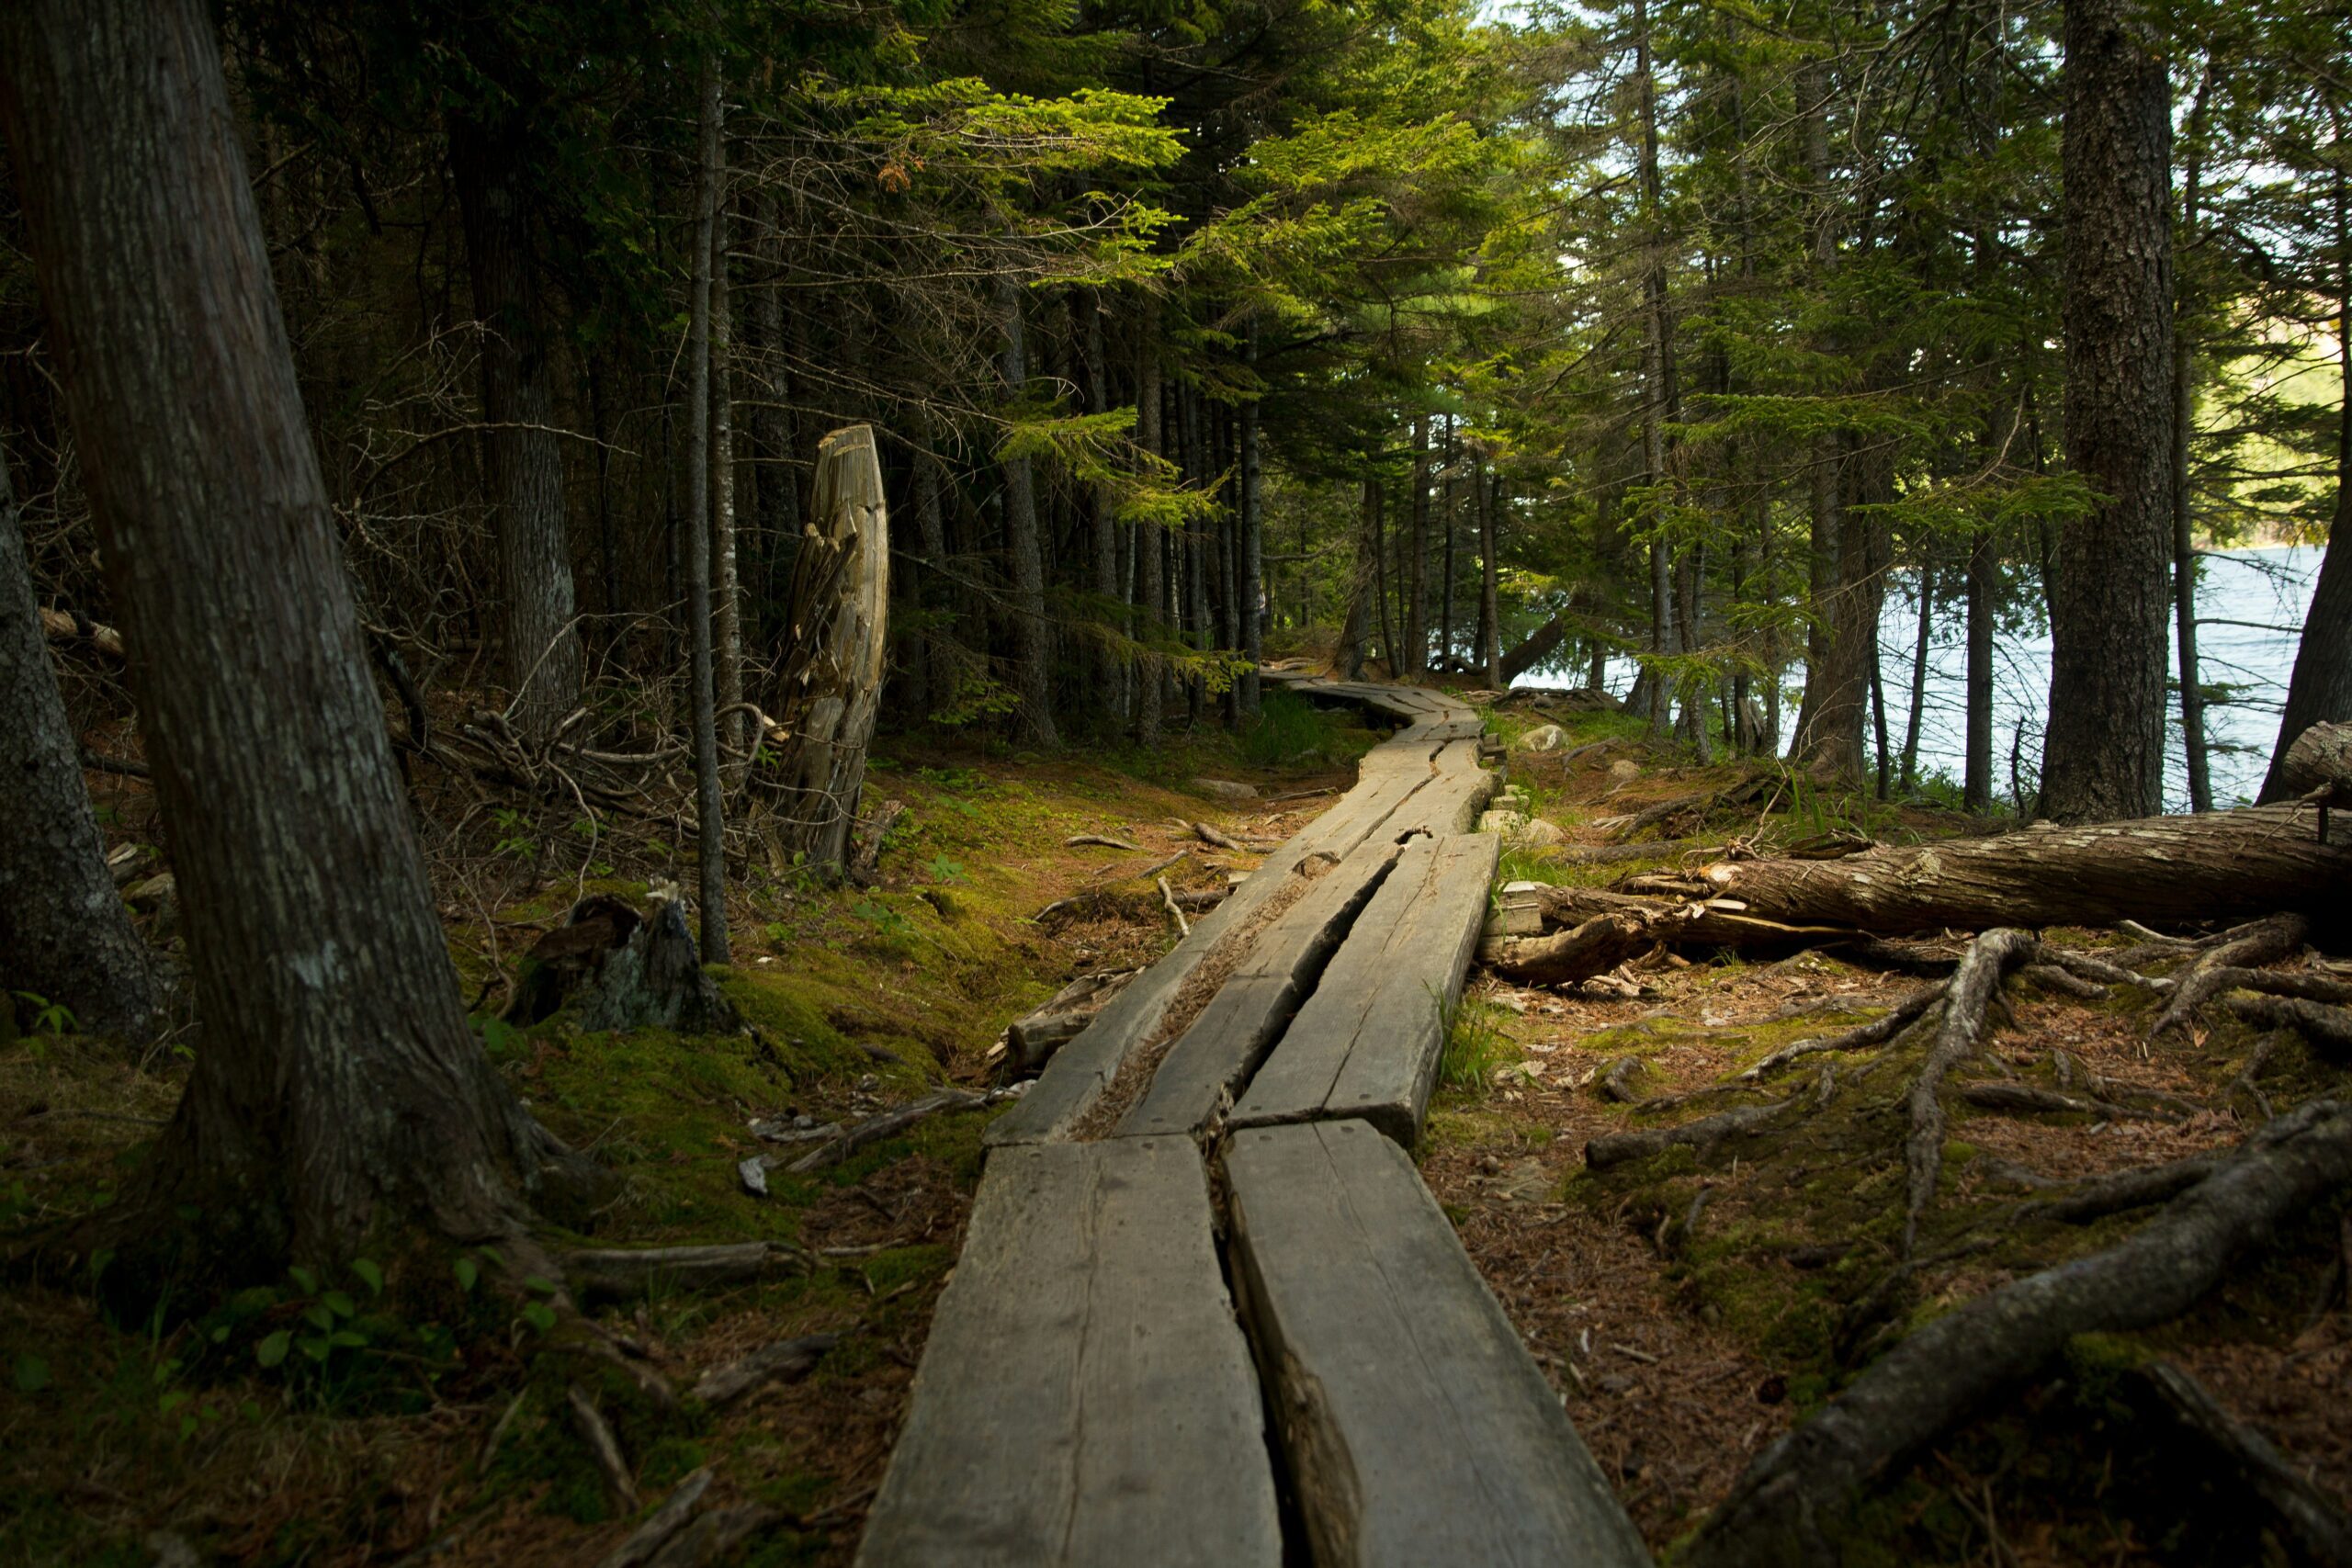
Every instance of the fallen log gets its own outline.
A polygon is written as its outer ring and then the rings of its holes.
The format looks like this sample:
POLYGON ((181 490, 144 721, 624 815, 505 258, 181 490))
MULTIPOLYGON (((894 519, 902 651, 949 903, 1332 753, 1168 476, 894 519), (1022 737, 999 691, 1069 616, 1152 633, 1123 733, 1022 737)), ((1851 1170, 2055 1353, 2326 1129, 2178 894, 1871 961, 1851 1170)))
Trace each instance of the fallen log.
POLYGON ((583 1302, 594 1299, 623 1299, 647 1293, 657 1282, 679 1289, 708 1289, 808 1274, 812 1264, 806 1250, 787 1243, 758 1241, 745 1243, 650 1248, 581 1250, 563 1258, 564 1276, 583 1302))
POLYGON ((2112 925, 2120 918, 2197 923, 2253 918, 2285 911, 2324 916, 2337 914, 2343 886, 2352 884, 2352 842, 2319 844, 2306 807, 2273 807, 2064 828, 2043 826, 1998 837, 1883 847, 1828 863, 1761 860, 1715 863, 1683 884, 1645 879, 1661 891, 1740 901, 1752 917, 1797 924, 1832 924, 1892 935, 1951 927, 1982 931, 1996 925, 2112 925))
POLYGON ((1738 901, 1713 899, 1673 903, 1579 888, 1545 887, 1535 896, 1546 919, 1574 924, 1559 935, 1518 939, 1503 944, 1493 962, 1494 971, 1524 985, 1562 985, 1603 974, 1660 942, 1738 947, 1792 946, 1851 937, 1853 932, 1840 926, 1799 926, 1752 917, 1738 901))
POLYGON ((2308 796, 2320 790, 2328 790, 2335 806, 2352 803, 2352 723, 2327 723, 2310 726, 2290 746, 2280 761, 2280 783, 2298 796, 2308 796))
POLYGON ((1934 1320, 1894 1347, 1805 1424, 1777 1439, 1751 1463, 1679 1560, 1691 1568, 1742 1568, 1839 1561, 1834 1535, 1840 1520, 1902 1464, 2052 1361, 2078 1333, 2129 1331, 2167 1321, 2190 1308, 2231 1273, 2233 1264, 2267 1246, 2277 1228, 2352 1180, 2352 1106, 2315 1100, 2258 1130, 2216 1170, 2116 1247, 2001 1286, 1934 1320))

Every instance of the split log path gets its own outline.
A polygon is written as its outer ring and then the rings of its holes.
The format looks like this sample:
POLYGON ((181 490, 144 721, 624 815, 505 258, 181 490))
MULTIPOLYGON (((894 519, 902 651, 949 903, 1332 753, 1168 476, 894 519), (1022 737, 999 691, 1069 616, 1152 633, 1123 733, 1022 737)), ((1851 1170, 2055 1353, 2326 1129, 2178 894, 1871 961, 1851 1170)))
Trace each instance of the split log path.
POLYGON ((1355 788, 1290 840, 1059 1052, 1016 1108, 995 1122, 963 1253, 939 1304, 900 1434, 856 1560, 865 1566, 1057 1564, 1626 1564, 1649 1562, 1641 1540, 1405 1152, 1418 1133, 1487 902, 1498 842, 1470 831, 1496 783, 1478 764, 1478 717, 1432 691, 1270 674, 1316 701, 1355 703, 1402 726, 1364 759, 1355 788))

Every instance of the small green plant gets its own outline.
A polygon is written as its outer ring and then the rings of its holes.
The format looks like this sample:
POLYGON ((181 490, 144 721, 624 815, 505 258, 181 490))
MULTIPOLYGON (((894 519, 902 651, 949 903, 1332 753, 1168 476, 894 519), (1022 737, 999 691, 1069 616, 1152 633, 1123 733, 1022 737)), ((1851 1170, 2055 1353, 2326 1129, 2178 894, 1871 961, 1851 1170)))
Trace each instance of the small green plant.
POLYGON ((951 859, 943 853, 933 857, 928 866, 933 881, 940 883, 953 883, 965 881, 964 868, 961 863, 951 859))
POLYGON ((903 915, 873 898, 865 898, 853 906, 851 912, 854 917, 873 925, 883 938, 891 942, 902 942, 914 936, 914 925, 903 915))
POLYGON ((73 1011, 62 1003, 51 1001, 35 992, 19 990, 13 994, 32 1010, 32 1026, 35 1032, 46 1031, 54 1037, 75 1032, 78 1021, 73 1011))
POLYGON ((492 813, 493 821, 503 836, 493 844, 493 853, 526 860, 537 858, 537 845, 528 822, 518 810, 508 807, 496 807, 492 813))
POLYGON ((1440 1065, 1439 1082, 1445 1089, 1466 1093, 1482 1087, 1511 1052, 1511 1042, 1497 1024, 1497 1010, 1490 1004, 1464 999, 1449 1006, 1439 997, 1440 1015, 1445 1043, 1440 1065))

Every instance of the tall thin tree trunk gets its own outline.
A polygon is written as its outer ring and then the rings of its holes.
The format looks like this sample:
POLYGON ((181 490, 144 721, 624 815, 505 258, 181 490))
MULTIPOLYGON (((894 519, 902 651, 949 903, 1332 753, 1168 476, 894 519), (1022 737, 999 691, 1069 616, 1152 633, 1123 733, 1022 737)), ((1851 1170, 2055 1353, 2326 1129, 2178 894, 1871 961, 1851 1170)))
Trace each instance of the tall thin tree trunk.
POLYGON ((1371 479, 1371 542, 1374 588, 1374 602, 1376 612, 1382 655, 1392 675, 1396 672, 1398 657, 1395 623, 1391 615, 1388 581, 1385 485, 1371 479))
MULTIPOLYGON (((753 511, 763 595, 772 605, 778 600, 798 537, 800 512, 789 414, 784 405, 790 394, 791 380, 781 280, 773 276, 751 295, 749 322, 754 339, 752 369, 756 395, 745 423, 752 448, 753 511)), ((781 265, 783 254, 775 196, 763 188, 754 198, 753 254, 767 265, 754 270, 774 273, 781 265)))
MULTIPOLYGON (((1668 480, 1664 427, 1670 415, 1670 355, 1656 85, 1646 0, 1634 0, 1640 145, 1637 169, 1644 245, 1643 395, 1642 435, 1645 481, 1655 491, 1668 480)), ((1659 660, 1674 653, 1671 549, 1661 529, 1655 533, 1650 547, 1651 610, 1651 653, 1659 660)), ((1671 730, 1673 685, 1661 667, 1648 686, 1650 730, 1661 738, 1671 730)))
POLYGON ((1370 599, 1374 587, 1379 521, 1378 499, 1380 492, 1377 480, 1368 476, 1362 481, 1357 530, 1350 558, 1339 650, 1341 679, 1351 681, 1360 679, 1366 662, 1370 599))
POLYGON ((480 359, 483 437, 504 619, 502 631, 515 726, 525 736, 544 740, 578 705, 583 677, 567 533, 562 463, 537 278, 531 260, 534 195, 526 153, 531 134, 524 112, 517 110, 491 126, 461 115, 451 122, 450 164, 465 231, 475 314, 485 325, 480 359))
MULTIPOLYGON (((1248 663, 1240 681, 1240 709, 1245 723, 1259 716, 1261 699, 1259 664, 1262 657, 1263 519, 1260 403, 1254 396, 1240 406, 1238 441, 1240 487, 1238 613, 1241 620, 1240 653, 1248 663)), ((1258 353, 1259 328, 1253 320, 1249 330, 1248 358, 1254 370, 1258 353)))
MULTIPOLYGON (((2189 446, 2194 425, 2195 361, 2186 329, 2192 306, 2184 271, 2174 307, 2174 423, 2171 446, 2174 592, 2186 770, 2192 812, 2205 812, 2212 807, 2204 707, 2197 638, 2196 592, 2197 564, 2189 479, 2189 446)), ((2203 146, 2208 97, 2213 73, 2210 55, 2200 76, 2189 118, 2188 156, 2183 180, 2182 238, 2191 251, 2197 246, 2203 146)))
POLYGON ((48 649, 6 457, 0 454, 0 816, 7 825, 0 834, 0 1024, 19 996, 68 1009, 81 1032, 143 1037, 154 1024, 161 999, 160 977, 115 888, 48 649))
MULTIPOLYGON (((1019 703, 1016 722, 1022 739, 1035 746, 1057 746, 1058 738, 1051 708, 1050 630, 1046 619, 1042 559, 1032 462, 1026 455, 1004 458, 1004 502, 1012 605, 1014 685, 1019 703)), ((999 272, 994 285, 1002 342, 1001 376, 1008 402, 1018 402, 1025 388, 1027 357, 1023 289, 1010 272, 999 272)))
POLYGON ((1906 793, 1914 788, 1917 781, 1917 757, 1924 714, 1924 692, 1930 650, 1932 602, 1935 585, 1935 570, 1932 560, 1923 560, 1920 570, 1917 633, 1914 651, 1905 730, 1901 760, 1900 784, 1906 793))
POLYGON ((1992 714, 1994 685, 1994 615, 1997 580, 1994 541, 1989 530, 1980 530, 1971 537, 1966 579, 1965 732, 1964 737, 1963 806, 1969 812, 1982 814, 1990 810, 1992 791, 1992 714))
POLYGON ((1455 553, 1457 508, 1455 462, 1457 456, 1453 416, 1448 414, 1441 457, 1440 525, 1442 531, 1440 624, 1441 667, 1450 671, 1456 659, 1454 623, 1456 565, 1455 553))
POLYGON ((2352 220, 2348 220, 2341 121, 2334 125, 2333 206, 2337 259, 2336 304, 2340 365, 2336 500, 2331 530, 2286 696, 2278 739, 2260 797, 2266 804, 2289 795, 2280 769, 2289 748, 2313 723, 2352 721, 2352 220))
POLYGON ((695 766, 701 958, 707 964, 729 963, 721 780, 715 709, 710 527, 712 455, 712 296, 723 106, 722 82, 714 54, 705 58, 701 70, 694 248, 691 264, 687 366, 688 449, 686 457, 688 496, 684 521, 684 559, 690 646, 690 721, 695 766))
POLYGON ((543 1190, 562 1147, 532 1121, 469 1031, 390 748, 298 385, 208 11, 198 0, 28 0, 0 9, 0 98, 24 220, 141 710, 141 733, 171 844, 204 1040, 179 1105, 124 1198, 92 1227, 115 1254, 104 1288, 148 1303, 172 1280, 220 1287, 282 1279, 288 1262, 341 1263, 379 1227, 421 1222, 442 1235, 526 1252, 525 1192, 543 1190))
POLYGON ((1480 590, 1479 653, 1486 684, 1492 690, 1504 686, 1498 612, 1498 546, 1502 507, 1502 477, 1499 473, 1481 479, 1480 491, 1481 586, 1480 590))
MULTIPOLYGON (((1145 301, 1136 330, 1137 446, 1148 455, 1165 459, 1161 373, 1158 355, 1156 301, 1145 301)), ((1138 623, 1134 634, 1148 647, 1156 645, 1162 635, 1164 531, 1157 523, 1138 523, 1136 546, 1138 623)), ((1164 673, 1159 655, 1146 650, 1137 660, 1136 714, 1137 744, 1148 749, 1159 744, 1163 722, 1164 673)))
POLYGON ((723 119, 714 175, 716 185, 710 299, 710 547, 713 569, 715 678, 717 705, 727 713, 718 731, 729 753, 741 760, 730 771, 738 778, 748 766, 748 720, 741 706, 744 700, 743 659, 738 557, 732 382, 733 367, 731 309, 729 281, 729 229, 726 184, 726 152, 723 119))
MULTIPOLYGON (((1095 486, 1088 499, 1092 586, 1102 614, 1112 617, 1112 630, 1131 635, 1117 609, 1121 593, 1118 531, 1112 488, 1106 483, 1095 486)), ((1109 367, 1104 347, 1102 300, 1099 291, 1090 291, 1074 309, 1083 313, 1083 348, 1089 412, 1098 415, 1107 414, 1113 406, 1109 367)), ((1092 662, 1096 682, 1095 698, 1097 727, 1115 733, 1124 728, 1125 666, 1106 639, 1092 662)))
POLYGON ((1409 681, 1425 672, 1428 663, 1427 587, 1429 500, 1428 491, 1429 419, 1426 413, 1417 413, 1413 422, 1408 484, 1410 488, 1407 559, 1402 563, 1406 601, 1402 613, 1403 664, 1397 674, 1409 681))
POLYGON ((2041 785, 2042 810, 2056 820, 2100 820, 2150 816, 2161 811, 2168 616, 2172 595, 2174 373, 2169 203, 2170 86, 2163 43, 2134 0, 2065 0, 2064 14, 2063 178, 2065 389, 2064 437, 2068 465, 2105 498, 2064 530, 2051 604, 2052 681, 2041 785))

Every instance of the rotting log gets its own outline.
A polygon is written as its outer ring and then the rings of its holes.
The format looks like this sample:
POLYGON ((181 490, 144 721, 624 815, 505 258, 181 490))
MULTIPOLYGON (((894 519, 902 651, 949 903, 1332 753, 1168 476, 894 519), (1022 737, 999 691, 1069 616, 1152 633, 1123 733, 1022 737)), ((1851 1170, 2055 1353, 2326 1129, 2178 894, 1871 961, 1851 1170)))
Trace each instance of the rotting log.
POLYGON ((2277 1229, 2352 1179, 2352 1106, 2315 1100, 2262 1127, 2218 1168, 2117 1247, 2003 1285, 1936 1319, 1894 1346, 1811 1419, 1772 1443, 1748 1467, 1679 1560, 1691 1568, 1748 1568, 1838 1561, 1834 1531, 1868 1493, 1940 1437, 2041 1371, 2079 1333, 2128 1331, 2167 1321, 2192 1307, 2230 1274, 2233 1264, 2267 1246, 2277 1229))
POLYGON ((1885 934, 2009 925, 2111 925, 2120 919, 2198 924, 2292 911, 2322 917, 2336 913, 2344 886, 2352 885, 2352 842, 2319 843, 2309 807, 2285 806, 2061 828, 2043 826, 1998 837, 1883 847, 1831 862, 1766 860, 1716 863, 1689 879, 1643 879, 1658 890, 1737 901, 1751 919, 1842 926, 1885 934))
POLYGON ((788 864, 797 852, 813 867, 843 867, 858 809, 884 675, 888 594, 888 527, 885 490, 872 427, 861 424, 834 431, 820 444, 810 517, 794 560, 776 722, 766 741, 778 759, 779 799, 761 827, 773 856, 788 864))

